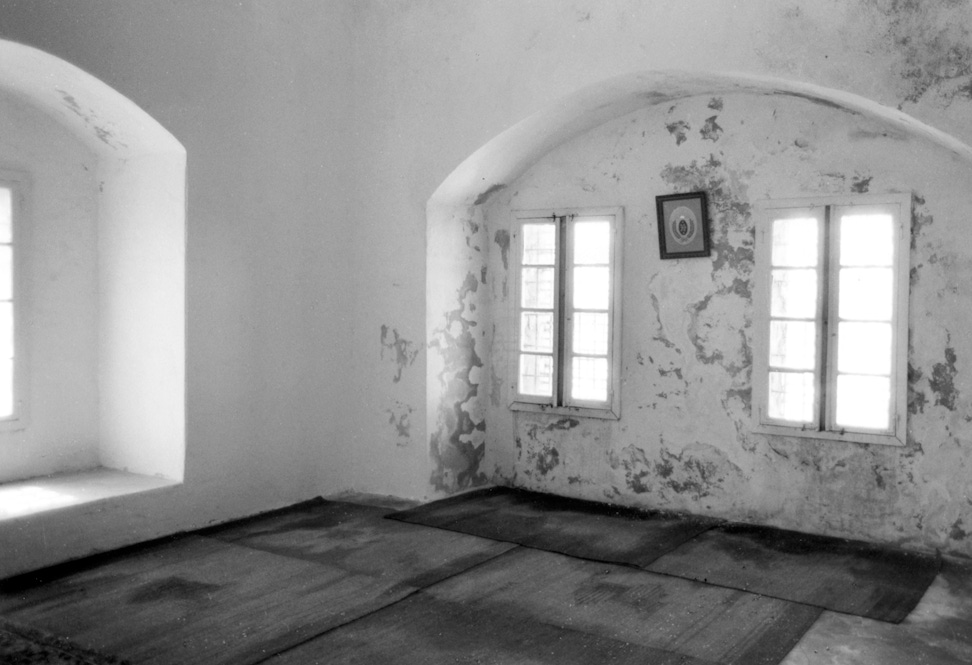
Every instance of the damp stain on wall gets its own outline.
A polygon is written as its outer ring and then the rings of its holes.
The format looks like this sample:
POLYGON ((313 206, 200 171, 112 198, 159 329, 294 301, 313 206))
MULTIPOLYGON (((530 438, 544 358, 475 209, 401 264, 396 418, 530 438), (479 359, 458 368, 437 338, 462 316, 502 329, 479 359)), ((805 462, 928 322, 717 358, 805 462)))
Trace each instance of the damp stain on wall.
POLYGON ((414 363, 419 353, 418 349, 413 342, 402 337, 397 330, 383 324, 380 332, 381 358, 390 360, 395 365, 395 371, 392 381, 397 384, 401 380, 403 371, 414 363))
POLYGON ((873 0, 861 0, 863 5, 887 19, 887 27, 882 41, 897 58, 897 70, 904 88, 904 102, 916 103, 931 93, 946 106, 958 99, 972 97, 972 52, 970 30, 972 24, 966 3, 946 2, 922 2, 918 0, 896 0, 890 3, 873 0))

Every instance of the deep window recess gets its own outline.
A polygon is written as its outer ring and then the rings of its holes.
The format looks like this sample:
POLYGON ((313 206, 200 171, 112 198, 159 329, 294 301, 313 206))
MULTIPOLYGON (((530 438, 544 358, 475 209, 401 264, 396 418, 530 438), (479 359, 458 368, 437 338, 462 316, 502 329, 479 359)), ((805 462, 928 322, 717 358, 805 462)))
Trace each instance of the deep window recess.
POLYGON ((25 176, 10 171, 0 171, 0 429, 16 429, 23 426, 26 413, 26 370, 22 314, 23 295, 19 275, 23 272, 20 263, 22 255, 18 248, 22 245, 20 234, 23 226, 24 205, 27 181, 25 176))
POLYGON ((756 296, 757 327, 754 366, 754 416, 758 432, 896 445, 905 444, 909 227, 910 197, 904 196, 765 202, 760 204, 756 244, 757 283, 756 296))
POLYGON ((607 210, 545 211, 519 212, 515 214, 514 233, 516 244, 514 316, 516 347, 511 374, 514 378, 512 408, 526 410, 548 410, 611 418, 619 418, 620 286, 621 209, 607 210))

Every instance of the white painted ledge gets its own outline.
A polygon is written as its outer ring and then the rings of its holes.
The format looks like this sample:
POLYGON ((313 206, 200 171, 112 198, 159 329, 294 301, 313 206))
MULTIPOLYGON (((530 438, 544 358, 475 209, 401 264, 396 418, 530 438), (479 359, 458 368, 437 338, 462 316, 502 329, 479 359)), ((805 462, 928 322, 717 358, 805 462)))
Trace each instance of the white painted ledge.
POLYGON ((49 476, 8 483, 0 484, 0 523, 79 505, 99 502, 117 497, 145 492, 180 484, 179 481, 103 468, 87 471, 49 476))

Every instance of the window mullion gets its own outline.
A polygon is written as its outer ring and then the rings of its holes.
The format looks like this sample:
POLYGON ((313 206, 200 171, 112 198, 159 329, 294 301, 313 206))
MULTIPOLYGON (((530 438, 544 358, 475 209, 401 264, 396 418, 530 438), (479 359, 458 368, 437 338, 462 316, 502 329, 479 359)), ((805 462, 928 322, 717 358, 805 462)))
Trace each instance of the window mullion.
POLYGON ((572 284, 567 263, 568 253, 568 241, 569 235, 566 216, 558 216, 556 228, 557 238, 556 244, 557 250, 555 278, 556 308, 556 357, 554 365, 555 379, 555 406, 565 406, 566 385, 569 381, 569 370, 566 363, 568 328, 567 304, 569 300, 569 293, 572 289, 572 284))
POLYGON ((833 430, 837 401, 837 364, 839 308, 840 233, 837 227, 838 217, 832 205, 825 208, 825 219, 826 251, 824 255, 825 267, 825 297, 823 306, 826 313, 822 328, 824 339, 823 377, 822 388, 825 397, 821 423, 823 430, 833 430))

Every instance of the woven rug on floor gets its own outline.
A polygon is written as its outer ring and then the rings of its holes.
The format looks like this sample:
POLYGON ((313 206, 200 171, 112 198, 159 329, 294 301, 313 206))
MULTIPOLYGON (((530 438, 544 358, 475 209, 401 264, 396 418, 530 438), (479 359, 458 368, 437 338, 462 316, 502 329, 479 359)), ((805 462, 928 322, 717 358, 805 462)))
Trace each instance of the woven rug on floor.
POLYGON ((65 639, 34 629, 16 624, 0 619, 0 663, 11 665, 128 665, 127 661, 80 647, 65 639))

